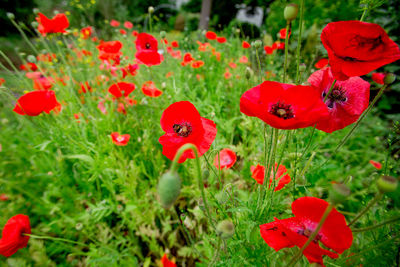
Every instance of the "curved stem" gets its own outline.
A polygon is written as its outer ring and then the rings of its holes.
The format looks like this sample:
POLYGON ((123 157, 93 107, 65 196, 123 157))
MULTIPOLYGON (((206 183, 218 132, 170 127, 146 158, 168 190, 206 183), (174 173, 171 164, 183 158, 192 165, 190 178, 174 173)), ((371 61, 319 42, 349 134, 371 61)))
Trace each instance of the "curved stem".
POLYGON ((304 4, 305 0, 301 0, 300 5, 300 12, 299 27, 299 31, 297 49, 297 56, 296 75, 296 84, 299 84, 300 80, 300 74, 299 70, 300 60, 301 40, 302 36, 302 28, 304 12, 304 4))
POLYGON ((355 232, 362 232, 372 230, 387 224, 389 224, 396 221, 400 220, 400 216, 397 216, 393 218, 385 221, 378 224, 363 228, 360 228, 352 229, 353 234, 355 232))
POLYGON ((379 191, 375 196, 361 212, 354 218, 353 219, 348 225, 349 227, 354 224, 357 220, 367 212, 374 204, 380 200, 383 195, 383 193, 379 191))
POLYGON ((30 238, 41 239, 47 240, 58 241, 69 243, 75 244, 83 246, 87 246, 87 245, 83 243, 70 240, 62 238, 53 237, 49 236, 41 236, 29 234, 24 233, 23 235, 25 236, 29 236, 30 238))

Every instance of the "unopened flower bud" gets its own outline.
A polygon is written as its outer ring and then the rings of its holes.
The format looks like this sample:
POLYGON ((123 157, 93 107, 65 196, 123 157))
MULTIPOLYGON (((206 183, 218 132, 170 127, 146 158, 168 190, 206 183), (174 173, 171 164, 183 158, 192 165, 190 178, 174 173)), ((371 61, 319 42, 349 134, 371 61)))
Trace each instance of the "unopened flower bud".
POLYGON ((79 231, 83 229, 83 224, 81 223, 77 223, 75 226, 76 230, 79 231))
POLYGON ((391 192, 396 191, 398 184, 398 179, 394 177, 390 176, 383 176, 379 178, 377 182, 378 189, 383 193, 387 193, 391 192))
POLYGON ((388 85, 393 83, 396 79, 396 75, 392 73, 387 73, 389 74, 386 74, 383 80, 384 82, 384 84, 388 85))
POLYGON ((164 39, 166 36, 166 32, 165 31, 161 31, 160 33, 160 37, 164 39))
POLYGON ((27 61, 33 63, 37 62, 36 61, 36 57, 32 55, 28 55, 27 57, 27 61))
POLYGON ((291 3, 286 6, 284 10, 284 18, 289 22, 290 22, 296 18, 298 13, 298 6, 297 4, 291 3))
POLYGON ((154 11, 154 7, 153 6, 149 6, 148 9, 148 13, 152 14, 154 11))
POLYGON ((158 193, 161 205, 166 209, 169 209, 174 203, 179 196, 181 188, 181 180, 177 173, 173 173, 169 171, 162 175, 162 176, 159 181, 158 186, 158 193))
POLYGON ((332 186, 332 188, 329 193, 329 197, 332 204, 336 204, 343 203, 350 194, 351 192, 349 188, 345 185, 340 183, 334 183, 332 186))
POLYGON ((33 8, 33 12, 34 14, 38 14, 39 13, 39 9, 37 8, 33 8))
POLYGON ((248 78, 248 80, 252 77, 254 73, 252 69, 250 67, 246 67, 245 72, 245 76, 247 80, 248 78))
POLYGON ((33 21, 32 23, 31 21, 31 25, 33 28, 37 28, 39 24, 37 21, 33 21))
POLYGON ((235 227, 233 223, 229 220, 224 220, 220 222, 219 222, 216 229, 217 230, 217 234, 223 239, 227 239, 233 236, 233 235, 235 231, 235 227))
POLYGON ((60 14, 59 13, 59 11, 57 10, 55 10, 53 11, 54 15, 60 14))
POLYGON ((299 70, 300 72, 304 72, 306 69, 307 68, 305 64, 303 63, 302 62, 299 66, 299 70))
POLYGON ((14 20, 15 19, 15 15, 13 13, 9 12, 6 13, 7 17, 11 20, 14 20))
POLYGON ((262 45, 262 41, 260 40, 256 40, 254 43, 254 47, 256 48, 260 48, 262 45))

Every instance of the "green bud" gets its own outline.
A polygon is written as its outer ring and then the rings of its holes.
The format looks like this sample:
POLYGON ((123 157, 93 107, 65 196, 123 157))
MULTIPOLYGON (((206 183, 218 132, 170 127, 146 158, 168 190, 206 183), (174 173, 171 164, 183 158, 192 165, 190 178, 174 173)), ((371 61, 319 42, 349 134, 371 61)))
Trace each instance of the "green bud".
POLYGON ((38 14, 39 13, 39 9, 37 8, 33 8, 33 12, 34 14, 38 14))
POLYGON ((248 80, 252 77, 254 73, 252 69, 250 67, 246 67, 245 72, 245 76, 247 80, 248 78, 248 80))
POLYGON ((162 175, 162 176, 159 181, 158 186, 158 191, 159 199, 161 204, 165 209, 169 209, 174 203, 179 196, 181 188, 181 180, 177 173, 173 173, 169 171, 162 175))
POLYGON ((377 184, 378 188, 380 192, 385 193, 393 192, 396 191, 398 184, 398 179, 394 177, 390 176, 382 176, 378 179, 377 184))
POLYGON ((81 223, 77 223, 75 227, 77 231, 79 231, 83 229, 83 224, 81 223))
POLYGON ((205 169, 202 174, 203 180, 204 181, 208 180, 208 179, 210 175, 210 173, 208 169, 205 169))
POLYGON ((154 11, 154 7, 153 6, 149 6, 148 9, 148 13, 152 14, 154 11))
POLYGON ((304 72, 306 69, 307 68, 305 64, 303 63, 302 62, 299 66, 299 70, 300 72, 304 72))
POLYGON ((388 85, 393 83, 396 79, 396 75, 392 73, 389 73, 385 75, 384 80, 384 84, 388 85))
POLYGON ((9 12, 6 13, 7 17, 11 20, 14 20, 15 19, 15 15, 13 13, 9 12))
POLYGON ((351 192, 349 188, 345 185, 340 183, 336 183, 332 185, 332 188, 329 193, 329 197, 332 204, 336 204, 343 203, 350 194, 351 192))
POLYGON ((166 32, 165 31, 161 31, 160 33, 160 37, 164 39, 166 36, 166 32))
POLYGON ((260 40, 256 40, 254 43, 254 47, 256 48, 260 48, 262 45, 262 41, 260 40))
POLYGON ((31 25, 33 28, 37 28, 39 24, 37 21, 33 21, 32 23, 31 21, 31 25))
POLYGON ((59 13, 59 11, 57 10, 55 10, 53 11, 54 15, 60 14, 59 13))
POLYGON ((224 220, 220 222, 219 222, 216 229, 217 230, 217 234, 223 239, 227 239, 233 236, 233 235, 235 231, 235 227, 233 223, 229 220, 224 220))
POLYGON ((297 4, 291 3, 286 6, 284 10, 284 18, 289 22, 290 22, 296 18, 298 13, 298 6, 297 4))
POLYGON ((27 57, 27 61, 33 63, 37 62, 36 61, 36 57, 32 55, 28 55, 27 57))

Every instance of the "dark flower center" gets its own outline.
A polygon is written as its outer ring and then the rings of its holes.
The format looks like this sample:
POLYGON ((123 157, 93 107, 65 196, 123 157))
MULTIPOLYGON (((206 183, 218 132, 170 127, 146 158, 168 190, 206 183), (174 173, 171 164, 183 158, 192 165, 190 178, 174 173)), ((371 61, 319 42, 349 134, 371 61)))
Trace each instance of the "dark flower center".
POLYGON ((183 137, 187 137, 191 134, 192 130, 192 128, 190 124, 186 123, 181 123, 183 124, 174 124, 173 127, 174 132, 179 136, 183 137))
POLYGON ((383 44, 382 38, 383 37, 379 36, 375 38, 370 38, 362 36, 357 35, 350 40, 350 43, 352 46, 366 48, 371 51, 375 49, 379 46, 383 44))
POLYGON ((274 115, 281 118, 286 119, 284 120, 289 119, 294 117, 294 113, 292 108, 290 104, 286 104, 278 102, 279 103, 273 104, 269 112, 274 115))
MULTIPOLYGON (((300 229, 296 232, 299 234, 304 236, 309 237, 312 235, 313 232, 314 231, 307 228, 303 228, 305 229, 300 229)), ((317 242, 321 239, 321 235, 320 234, 316 234, 318 235, 314 238, 313 242, 315 243, 319 243, 317 242)))
MULTIPOLYGON (((332 91, 329 95, 326 101, 326 105, 330 108, 333 108, 335 103, 339 103, 339 104, 347 101, 346 93, 343 87, 337 86, 335 85, 332 91)), ((323 92, 322 96, 324 100, 326 96, 326 94, 327 93, 323 92)))
POLYGON ((146 43, 145 46, 146 49, 150 49, 151 47, 150 43, 146 43))

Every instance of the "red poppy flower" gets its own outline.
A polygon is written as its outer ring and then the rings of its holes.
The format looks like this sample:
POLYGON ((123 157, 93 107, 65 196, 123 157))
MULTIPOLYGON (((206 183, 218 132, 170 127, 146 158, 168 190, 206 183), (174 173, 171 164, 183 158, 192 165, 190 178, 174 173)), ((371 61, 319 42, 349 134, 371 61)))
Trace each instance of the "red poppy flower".
POLYGON ((124 23, 124 27, 128 29, 132 29, 133 28, 133 24, 131 22, 127 21, 125 22, 124 23))
POLYGON ((143 94, 145 94, 146 96, 153 97, 159 97, 162 93, 162 91, 156 88, 155 83, 152 81, 147 81, 142 85, 142 89, 141 87, 143 94))
POLYGON ((0 78, 0 86, 1 86, 5 83, 5 79, 4 78, 0 78))
POLYGON ((0 240, 0 255, 7 257, 9 257, 17 252, 18 250, 26 247, 30 237, 22 234, 31 234, 31 230, 29 218, 28 216, 19 214, 10 218, 5 225, 2 231, 2 237, 0 240))
POLYGON ((123 82, 118 82, 120 83, 116 83, 110 86, 108 90, 110 94, 112 94, 114 97, 119 98, 123 96, 126 97, 132 92, 135 90, 135 84, 131 83, 123 82))
MULTIPOLYGON (((199 113, 193 104, 187 101, 182 101, 171 104, 167 109, 165 109, 160 120, 162 129, 166 133, 158 139, 163 148, 163 154, 172 161, 178 149, 183 145, 189 143, 194 144, 197 148, 200 156, 209 150, 210 147, 216 136, 217 132, 216 126, 214 122, 208 119, 201 117, 199 113)), ((195 153, 191 150, 187 150, 182 155, 178 161, 180 163, 184 162, 187 158, 195 158, 195 153)))
MULTIPOLYGON (((279 32, 279 38, 282 39, 286 39, 286 28, 282 28, 279 32)), ((289 38, 291 34, 291 31, 289 31, 289 38)))
POLYGON ((99 51, 99 59, 104 60, 113 60, 117 62, 119 62, 119 57, 123 54, 119 51, 122 47, 122 43, 119 41, 109 41, 107 42, 101 42, 97 47, 97 48, 99 51))
MULTIPOLYGON (((271 170, 271 173, 269 179, 269 184, 268 188, 270 188, 273 182, 274 172, 276 172, 275 176, 275 180, 279 181, 275 188, 274 191, 278 191, 280 190, 287 184, 291 181, 289 174, 287 174, 287 170, 285 166, 281 165, 277 166, 279 164, 275 163, 275 170, 271 170)), ((252 179, 253 178, 254 178, 258 184, 263 184, 265 172, 265 167, 261 165, 257 164, 257 166, 251 166, 252 179)))
POLYGON ((38 61, 47 62, 51 62, 53 61, 51 60, 56 58, 56 56, 53 52, 52 54, 49 53, 45 54, 40 54, 36 57, 38 61))
POLYGON ((250 43, 249 43, 246 41, 242 41, 242 46, 245 50, 246 49, 251 47, 250 43))
POLYGON ((267 55, 269 55, 273 54, 274 50, 275 49, 271 46, 264 46, 264 50, 267 55))
POLYGON ((161 259, 161 264, 162 262, 163 267, 177 267, 177 266, 174 262, 169 260, 166 254, 165 253, 161 259))
MULTIPOLYGON (((329 203, 321 199, 313 197, 302 197, 292 202, 292 211, 295 217, 279 220, 275 218, 275 222, 260 225, 260 233, 265 242, 276 251, 278 251, 283 248, 296 246, 300 248, 305 244, 308 238, 317 226, 323 214, 329 203)), ((346 222, 345 217, 333 208, 313 242, 310 243, 303 253, 310 263, 318 263, 324 266, 323 261, 323 254, 333 258, 338 258, 337 254, 328 250, 322 249, 319 245, 319 240, 325 246, 335 251, 340 254, 351 246, 353 239, 352 232, 346 222)))
POLYGON ((382 27, 376 24, 357 21, 341 21, 329 23, 323 30, 321 36, 322 43, 327 50, 329 58, 329 63, 332 68, 332 72, 335 78, 339 80, 344 80, 350 77, 364 75, 380 67, 400 59, 400 50, 397 44, 391 40, 382 27))
POLYGON ((123 77, 124 78, 129 74, 133 76, 135 76, 136 75, 139 68, 139 65, 137 64, 130 64, 124 68, 121 69, 123 77))
POLYGON ((138 60, 140 64, 144 64, 148 66, 157 65, 161 63, 163 59, 162 55, 157 52, 158 47, 158 43, 156 39, 151 35, 146 33, 140 33, 137 38, 135 43, 137 51, 135 55, 136 59, 138 60))
POLYGON ((374 72, 376 73, 372 73, 372 80, 379 84, 383 85, 384 83, 384 79, 386 75, 385 73, 380 73, 374 72))
POLYGON ((184 58, 183 56, 183 61, 181 63, 182 66, 186 66, 187 65, 194 60, 194 59, 190 53, 185 53, 184 58))
POLYGON ((173 48, 169 46, 168 48, 167 46, 167 51, 172 57, 177 59, 181 59, 182 55, 181 57, 181 51, 179 50, 173 50, 173 48))
POLYGON ((283 129, 294 129, 312 126, 318 121, 330 115, 325 104, 321 99, 320 94, 316 88, 310 86, 292 85, 269 81, 266 81, 261 84, 245 92, 240 99, 240 108, 241 112, 249 116, 255 117, 259 118, 274 128, 283 129))
POLYGON ((112 19, 110 22, 110 25, 113 27, 118 27, 120 24, 121 23, 116 20, 112 19))
POLYGON ((224 37, 217 37, 216 39, 218 43, 225 43, 226 42, 226 38, 224 37))
POLYGON ((120 34, 125 35, 127 34, 126 30, 123 29, 119 29, 120 34))
POLYGON ((208 31, 205 35, 206 38, 210 40, 215 40, 217 37, 216 33, 212 32, 213 31, 208 31))
POLYGON ((81 38, 84 39, 88 39, 91 35, 93 30, 91 26, 87 26, 89 27, 82 28, 80 32, 81 34, 81 38))
POLYGON ((222 149, 219 153, 219 155, 217 154, 214 161, 214 165, 218 170, 218 168, 222 169, 224 168, 228 169, 232 167, 235 163, 237 159, 236 153, 230 149, 226 148, 224 149, 222 149), (219 157, 219 162, 218 160, 219 157))
POLYGON ((26 71, 36 71, 38 68, 36 64, 34 63, 29 62, 23 65, 20 65, 20 69, 26 71))
MULTIPOLYGON (((332 91, 328 97, 325 103, 329 111, 329 117, 319 121, 316 126, 316 128, 325 132, 330 133, 334 131, 339 130, 357 121, 357 120, 369 104, 370 84, 359 77, 352 77, 344 81, 336 81, 336 82, 332 91)), ((325 69, 319 70, 315 72, 309 77, 308 82, 319 90, 321 100, 324 100, 334 80, 330 67, 325 69)))
POLYGON ((177 41, 172 41, 171 44, 171 46, 175 48, 179 47, 179 45, 177 41))
POLYGON ((130 135, 128 134, 124 134, 122 135, 117 132, 113 132, 112 134, 111 132, 111 137, 114 144, 120 146, 126 146, 129 141, 130 137, 130 135))
POLYGON ((50 111, 55 110, 56 112, 60 111, 61 107, 60 103, 56 99, 54 91, 48 90, 42 90, 38 91, 29 92, 22 96, 18 99, 13 111, 21 115, 36 116, 43 112, 50 113, 50 111))
POLYGON ((44 37, 48 33, 62 33, 66 32, 65 29, 69 27, 69 23, 68 19, 65 14, 61 13, 60 13, 56 15, 51 19, 47 18, 44 14, 40 13, 37 14, 40 16, 36 17, 36 19, 39 24, 38 26, 38 30, 44 37))
POLYGON ((314 68, 321 69, 328 65, 329 61, 327 60, 329 59, 324 58, 320 59, 317 63, 316 62, 314 66, 316 67, 314 68))
POLYGON ((239 62, 241 63, 245 63, 243 64, 248 63, 248 59, 247 56, 244 56, 240 57, 239 62))
POLYGON ((78 92, 79 93, 84 93, 91 92, 93 91, 91 86, 90 86, 88 81, 84 82, 86 83, 80 82, 79 85, 80 83, 80 88, 78 92))
POLYGON ((226 79, 230 79, 232 76, 232 75, 227 67, 226 70, 224 74, 224 78, 226 79))
POLYGON ((131 35, 132 33, 132 36, 136 37, 140 34, 138 32, 134 30, 135 31, 132 31, 131 35))
POLYGON ((368 162, 373 165, 375 168, 379 170, 382 169, 382 164, 378 162, 371 160, 368 162))
POLYGON ((9 200, 9 199, 8 195, 7 195, 3 193, 1 194, 0 195, 0 201, 5 201, 9 200))
POLYGON ((204 65, 204 61, 200 60, 196 60, 192 62, 191 65, 192 68, 199 68, 203 66, 204 65))
POLYGON ((272 47, 275 51, 275 49, 281 50, 284 50, 285 48, 285 44, 286 43, 277 41, 273 43, 272 47))

